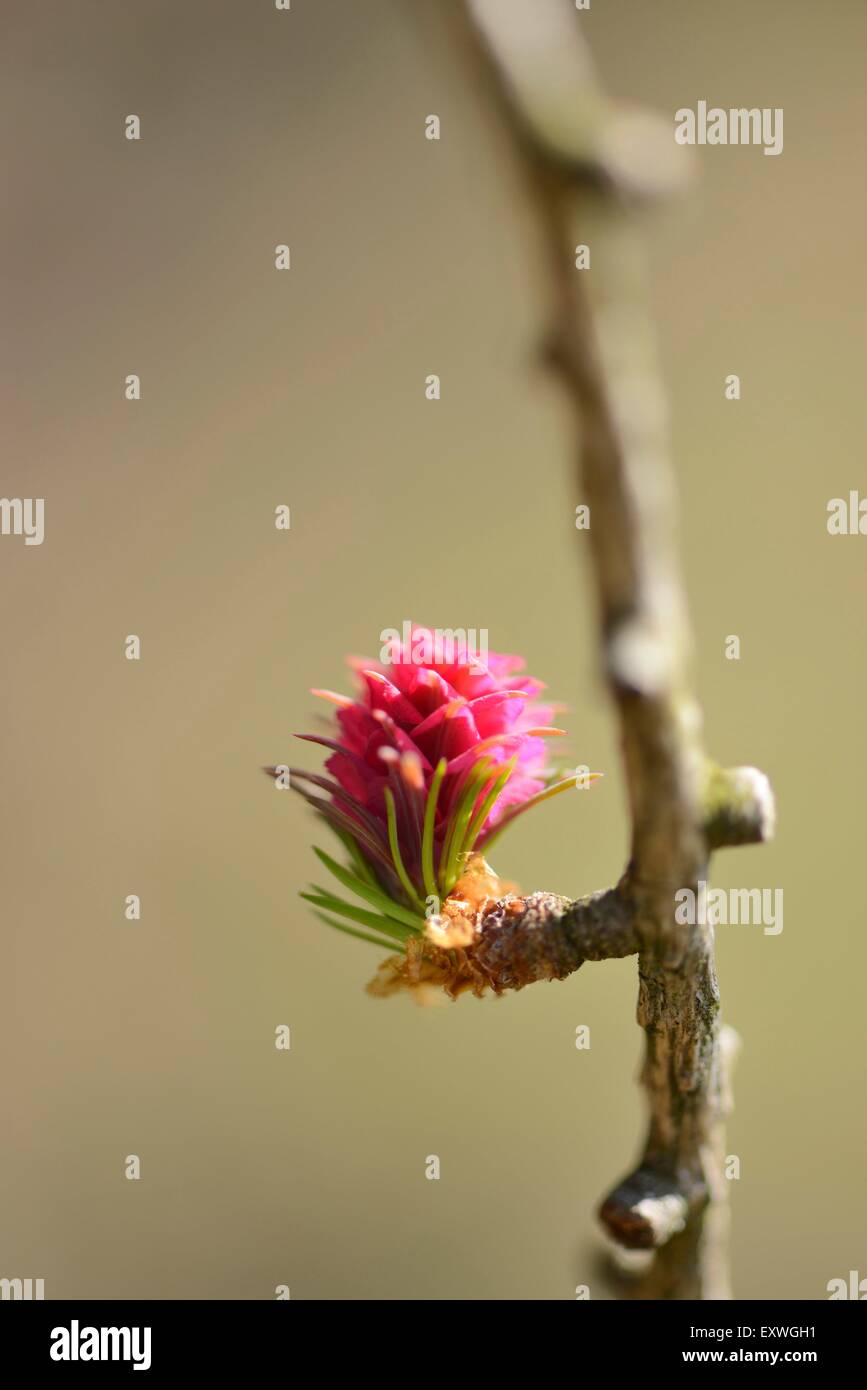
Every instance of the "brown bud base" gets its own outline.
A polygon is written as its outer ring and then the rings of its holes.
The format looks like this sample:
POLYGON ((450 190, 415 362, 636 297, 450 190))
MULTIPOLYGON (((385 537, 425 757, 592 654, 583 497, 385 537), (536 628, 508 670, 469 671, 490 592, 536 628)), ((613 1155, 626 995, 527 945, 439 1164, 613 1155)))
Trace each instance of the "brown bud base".
POLYGON ((439 913, 428 921, 424 934, 407 941, 405 954, 387 957, 367 987, 367 992, 379 998, 407 990, 414 994, 419 1003, 432 1003, 444 995, 453 999, 469 990, 479 998, 491 985, 490 977, 475 962, 475 951, 482 935, 483 924, 489 911, 496 906, 510 886, 500 880, 481 855, 474 855, 468 860, 463 873, 452 891, 443 902, 439 913))
POLYGON ((381 997, 407 988, 425 1002, 438 992, 454 999, 469 990, 479 997, 489 989, 498 994, 541 980, 565 979, 589 959, 619 958, 637 952, 639 945, 635 930, 633 904, 626 884, 574 901, 546 891, 517 897, 480 858, 467 865, 467 870, 424 935, 409 941, 405 955, 390 957, 382 965, 367 991, 381 997))

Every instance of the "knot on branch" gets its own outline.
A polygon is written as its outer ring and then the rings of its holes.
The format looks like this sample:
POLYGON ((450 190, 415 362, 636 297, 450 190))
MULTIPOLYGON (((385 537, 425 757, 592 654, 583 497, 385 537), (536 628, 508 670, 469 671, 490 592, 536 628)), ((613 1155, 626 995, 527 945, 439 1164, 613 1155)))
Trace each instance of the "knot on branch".
POLYGON ((621 885, 574 901, 541 891, 522 898, 505 897, 486 911, 480 925, 480 936, 473 949, 473 962, 487 976, 494 990, 517 989, 538 980, 562 979, 575 971, 587 960, 617 958, 636 953, 639 948, 631 900, 621 885))
POLYGON ((702 799, 704 832, 710 849, 768 842, 774 837, 776 824, 776 811, 773 790, 766 775, 754 767, 742 767, 723 769, 711 763, 707 770, 702 799))
POLYGON ((706 1204, 708 1193, 703 1183, 696 1181, 685 1187, 669 1175, 642 1166, 616 1187, 599 1208, 600 1221, 612 1237, 621 1245, 631 1249, 658 1249, 685 1227, 690 1214, 706 1204))
POLYGON ((613 109, 598 85, 572 12, 566 4, 530 5, 524 0, 469 0, 470 13, 494 62, 517 126, 537 153, 557 169, 562 179, 592 186, 598 184, 614 196, 643 200, 668 196, 682 188, 690 173, 691 158, 672 139, 669 121, 657 113, 634 108, 613 109))
POLYGON ((613 624, 605 645, 606 674, 614 689, 626 694, 653 698, 664 694, 671 686, 675 672, 677 654, 672 650, 671 634, 657 631, 644 614, 634 614, 613 624))

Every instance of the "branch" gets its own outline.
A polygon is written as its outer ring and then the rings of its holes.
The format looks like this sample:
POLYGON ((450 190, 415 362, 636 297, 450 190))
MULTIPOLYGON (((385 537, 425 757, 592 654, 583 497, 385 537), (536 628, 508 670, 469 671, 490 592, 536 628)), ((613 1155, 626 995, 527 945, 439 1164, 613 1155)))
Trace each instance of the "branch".
MULTIPOLYGON (((480 59, 479 73, 511 135, 511 148, 528 189, 548 268, 551 298, 547 357, 558 373, 577 422, 579 497, 591 508, 589 537, 598 605, 602 661, 619 717, 632 824, 632 856, 616 897, 624 922, 614 938, 639 944, 639 1019, 648 1037, 643 1079, 649 1100, 650 1126, 643 1160, 602 1205, 600 1217, 615 1239, 628 1246, 660 1247, 720 1192, 723 1086, 712 934, 705 926, 680 926, 674 916, 675 892, 706 877, 710 849, 768 839, 773 830, 773 800, 766 777, 750 768, 723 772, 708 763, 701 746, 701 715, 689 686, 690 639, 674 534, 674 491, 668 456, 666 414, 644 302, 635 214, 637 201, 670 190, 677 181, 672 132, 651 119, 613 113, 595 81, 574 8, 564 0, 468 0, 455 17, 480 59), (591 270, 577 271, 574 258, 579 243, 591 247, 591 270)), ((505 907, 498 933, 486 938, 484 954, 503 982, 555 977, 580 948, 557 938, 556 970, 548 970, 535 947, 541 931, 533 910, 512 929, 505 907)), ((599 912, 598 898, 576 910, 576 921, 599 912)))
POLYGON ((624 957, 638 952, 640 942, 636 933, 632 901, 624 886, 620 886, 573 901, 546 892, 502 899, 485 912, 480 925, 481 935, 473 950, 473 959, 495 990, 517 989, 540 980, 562 979, 577 970, 585 961, 624 957))

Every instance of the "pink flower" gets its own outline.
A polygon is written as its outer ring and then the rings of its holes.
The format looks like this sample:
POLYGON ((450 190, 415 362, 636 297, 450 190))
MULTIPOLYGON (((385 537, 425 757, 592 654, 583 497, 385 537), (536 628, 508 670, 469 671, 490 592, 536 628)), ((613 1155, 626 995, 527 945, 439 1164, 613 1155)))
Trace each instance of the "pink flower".
POLYGON ((546 738, 563 732, 549 725, 554 709, 537 700, 542 683, 521 673, 525 664, 520 657, 490 653, 481 661, 473 653, 437 648, 437 633, 415 626, 391 647, 388 663, 353 661, 361 688, 356 699, 321 690, 312 692, 337 705, 335 737, 298 736, 331 749, 324 777, 290 768, 290 780, 338 834, 350 854, 353 869, 343 868, 320 850, 316 853, 341 882, 379 911, 375 913, 346 904, 321 888, 309 900, 356 923, 355 928, 332 922, 385 946, 425 928, 425 911, 436 911, 457 883, 471 856, 486 851, 494 837, 528 807, 573 784, 574 778, 550 784, 546 763, 546 738))

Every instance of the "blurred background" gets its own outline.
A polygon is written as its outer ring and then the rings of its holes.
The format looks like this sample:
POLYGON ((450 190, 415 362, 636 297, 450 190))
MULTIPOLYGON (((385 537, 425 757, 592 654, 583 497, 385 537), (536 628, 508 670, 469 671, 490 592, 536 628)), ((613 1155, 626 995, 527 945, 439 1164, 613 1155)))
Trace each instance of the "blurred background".
MULTIPOLYGON (((323 838, 300 798, 278 793, 258 769, 267 762, 319 762, 292 734, 315 727, 311 685, 349 690, 345 653, 377 654, 380 632, 409 618, 438 627, 487 627, 491 648, 519 652, 569 710, 567 759, 608 773, 593 795, 560 798, 518 823, 497 851, 497 869, 523 886, 577 894, 610 884, 622 870, 629 836, 614 724, 597 674, 586 534, 575 530, 568 413, 536 362, 544 315, 529 218, 433 0, 294 0, 287 14, 264 0, 143 0, 137 5, 6 1, 0 94, 8 183, 4 238, 3 495, 46 498, 44 545, 2 537, 4 958, 0 1276, 44 1277, 47 1298, 271 1298, 281 1283, 298 1299, 570 1299, 579 1282, 604 1299, 593 1207, 636 1157, 644 1127, 634 959, 587 966, 568 981, 432 1011, 364 995, 378 952, 325 930, 296 896, 317 867, 309 845, 323 838), (123 399, 127 374, 141 375, 141 401, 123 399), (292 270, 274 270, 274 246, 286 242, 292 270), (427 374, 441 375, 442 400, 425 400, 427 374), (274 529, 277 505, 291 506, 291 532, 274 529), (274 1050, 277 1025, 291 1027, 291 1052, 274 1050), (123 138, 129 113, 141 116, 141 141, 123 138), (423 138, 428 113, 442 120, 439 143, 423 138), (124 639, 141 636, 142 660, 125 660, 124 639), (126 1155, 141 1157, 141 1181, 124 1178, 126 1155), (428 1154, 441 1157, 441 1181, 424 1178, 428 1154), (590 1051, 575 1050, 577 1025, 590 1025, 590 1051), (131 893, 141 896, 141 921, 123 916, 131 893)), ((775 159, 750 146, 698 150, 696 187, 648 223, 648 249, 681 496, 682 542, 709 745, 723 764, 755 762, 773 777, 781 813, 777 842, 716 857, 717 885, 785 889, 784 933, 732 926, 717 935, 724 1014, 744 1039, 726 1148, 742 1162, 732 1189, 734 1291, 740 1298, 824 1299, 828 1280, 866 1267, 863 976, 867 954, 860 876, 864 811, 865 539, 827 535, 827 500, 866 488, 863 371, 867 11, 852 2, 619 0, 579 16, 609 91, 669 114, 688 104, 784 107, 785 150, 775 159), (741 375, 742 400, 723 399, 727 374, 741 375), (741 661, 724 659, 727 635, 741 636, 741 661)))

